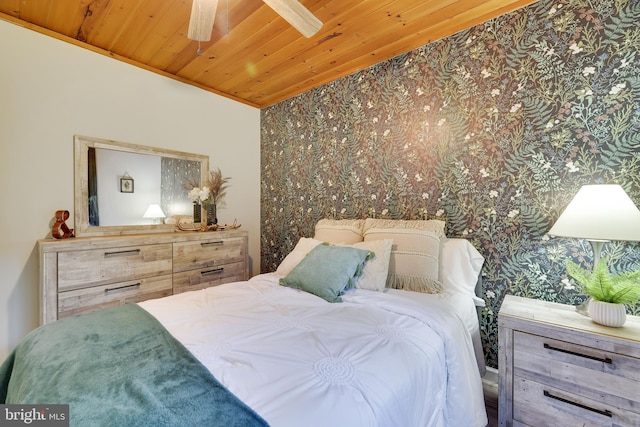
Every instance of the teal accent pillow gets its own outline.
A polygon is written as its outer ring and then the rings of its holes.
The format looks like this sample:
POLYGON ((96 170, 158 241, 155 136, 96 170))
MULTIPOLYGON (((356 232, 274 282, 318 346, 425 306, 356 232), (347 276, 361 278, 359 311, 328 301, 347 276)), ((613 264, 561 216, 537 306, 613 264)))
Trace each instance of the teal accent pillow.
POLYGON ((360 275, 366 261, 375 256, 373 252, 352 247, 334 246, 324 243, 313 248, 297 266, 293 268, 289 274, 280 280, 281 285, 306 291, 322 298, 329 302, 342 302, 341 296, 346 288, 353 286, 354 278, 360 275))

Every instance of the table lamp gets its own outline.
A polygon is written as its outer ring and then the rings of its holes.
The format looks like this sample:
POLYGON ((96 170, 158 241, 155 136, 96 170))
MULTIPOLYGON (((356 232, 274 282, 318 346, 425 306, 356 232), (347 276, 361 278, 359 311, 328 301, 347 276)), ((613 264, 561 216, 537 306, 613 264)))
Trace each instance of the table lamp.
MULTIPOLYGON (((593 251, 594 260, 593 264, 594 268, 598 265, 604 243, 615 240, 622 241, 640 241, 640 211, 620 185, 602 184, 600 185, 585 185, 577 193, 555 223, 548 233, 552 236, 579 238, 589 241, 593 251)), ((588 300, 578 307, 577 311, 583 314, 588 300)))
POLYGON ((161 208, 158 204, 150 204, 143 216, 143 218, 149 218, 153 219, 154 223, 157 223, 157 220, 161 218, 165 218, 165 215, 161 208))

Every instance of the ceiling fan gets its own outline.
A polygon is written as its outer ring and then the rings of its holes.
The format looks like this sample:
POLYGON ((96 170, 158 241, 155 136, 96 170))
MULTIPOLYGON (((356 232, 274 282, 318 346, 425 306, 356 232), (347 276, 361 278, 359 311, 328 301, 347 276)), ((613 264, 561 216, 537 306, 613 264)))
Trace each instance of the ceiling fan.
MULTIPOLYGON (((316 34, 322 26, 322 22, 297 0, 262 0, 284 19, 306 37, 309 38, 316 34)), ((211 37, 214 20, 218 3, 218 0, 193 0, 187 38, 199 41, 209 41, 211 37)))

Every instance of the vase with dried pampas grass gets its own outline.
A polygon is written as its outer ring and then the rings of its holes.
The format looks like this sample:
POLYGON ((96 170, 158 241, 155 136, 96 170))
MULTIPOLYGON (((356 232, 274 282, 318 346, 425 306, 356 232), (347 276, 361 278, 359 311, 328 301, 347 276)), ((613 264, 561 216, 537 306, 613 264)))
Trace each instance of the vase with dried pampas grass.
POLYGON ((206 225, 212 225, 217 224, 217 205, 223 200, 227 193, 230 177, 223 177, 219 167, 217 170, 209 171, 208 175, 204 182, 202 188, 195 182, 189 182, 186 186, 189 191, 189 195, 194 202, 194 206, 202 204, 205 208, 206 214, 206 225))

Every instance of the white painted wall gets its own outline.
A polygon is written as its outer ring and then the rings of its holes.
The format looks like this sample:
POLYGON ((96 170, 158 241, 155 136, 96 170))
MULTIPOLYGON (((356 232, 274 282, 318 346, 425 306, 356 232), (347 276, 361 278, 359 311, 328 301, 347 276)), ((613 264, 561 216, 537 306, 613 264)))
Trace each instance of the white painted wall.
POLYGON ((153 220, 142 218, 150 204, 161 204, 161 157, 104 149, 96 149, 96 167, 99 172, 97 182, 99 225, 104 226, 146 224, 153 224, 153 220), (120 180, 125 174, 132 178, 134 183, 132 193, 120 192, 120 180))
POLYGON ((235 217, 249 233, 249 239, 252 274, 259 273, 260 239, 260 119, 259 110, 118 61, 0 20, 0 191, 1 197, 0 222, 0 362, 25 335, 38 325, 38 263, 37 240, 48 237, 56 209, 73 210, 73 135, 78 134, 209 155, 211 168, 220 167, 224 175, 232 178, 225 209, 219 209, 220 223, 232 223, 235 217))

